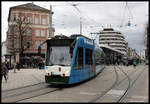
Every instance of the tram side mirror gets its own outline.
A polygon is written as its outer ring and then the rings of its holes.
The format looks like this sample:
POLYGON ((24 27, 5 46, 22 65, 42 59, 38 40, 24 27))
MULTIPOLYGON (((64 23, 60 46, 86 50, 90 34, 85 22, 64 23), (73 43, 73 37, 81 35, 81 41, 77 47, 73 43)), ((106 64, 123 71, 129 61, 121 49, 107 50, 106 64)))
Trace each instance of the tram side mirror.
POLYGON ((41 53, 41 47, 39 45, 38 50, 38 55, 42 54, 41 53))

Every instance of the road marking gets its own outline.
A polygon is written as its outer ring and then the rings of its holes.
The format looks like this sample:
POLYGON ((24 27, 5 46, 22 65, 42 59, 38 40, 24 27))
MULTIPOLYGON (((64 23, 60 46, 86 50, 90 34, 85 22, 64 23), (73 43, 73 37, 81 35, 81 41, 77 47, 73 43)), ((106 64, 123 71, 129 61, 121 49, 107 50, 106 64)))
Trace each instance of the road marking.
POLYGON ((148 99, 148 97, 146 96, 133 96, 130 98, 141 99, 148 99))
POLYGON ((94 93, 84 92, 80 92, 80 94, 89 95, 96 95, 101 93, 94 93))
POLYGON ((112 95, 110 94, 119 95, 123 95, 125 91, 123 90, 111 90, 105 94, 109 94, 112 95))
POLYGON ((145 102, 147 101, 141 100, 131 100, 133 99, 129 100, 129 102, 145 102))

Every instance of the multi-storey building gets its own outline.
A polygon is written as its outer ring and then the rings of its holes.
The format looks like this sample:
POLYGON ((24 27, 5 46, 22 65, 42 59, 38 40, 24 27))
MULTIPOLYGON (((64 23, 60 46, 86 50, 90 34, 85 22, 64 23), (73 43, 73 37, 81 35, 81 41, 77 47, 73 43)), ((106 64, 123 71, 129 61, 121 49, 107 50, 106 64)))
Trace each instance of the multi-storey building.
MULTIPOLYGON (((48 38, 54 36, 54 28, 50 27, 51 25, 51 23, 49 23, 53 20, 50 20, 52 16, 53 12, 49 10, 36 5, 32 3, 28 3, 26 4, 15 6, 10 8, 9 12, 8 21, 7 42, 8 46, 7 44, 8 51, 14 55, 17 62, 24 58, 29 58, 33 56, 34 57, 38 55, 38 46, 48 38), (20 58, 21 53, 19 52, 23 49, 24 49, 21 57, 20 58)), ((43 54, 40 56, 44 57, 45 56, 46 46, 47 45, 43 45, 42 48, 41 53, 43 54)))
POLYGON ((118 31, 116 31, 112 28, 104 28, 101 32, 100 30, 99 41, 100 46, 101 44, 106 45, 107 45, 120 51, 124 53, 124 54, 128 54, 125 52, 127 52, 127 48, 126 50, 127 46, 127 42, 125 40, 124 36, 118 31))
POLYGON ((146 59, 149 59, 149 23, 148 23, 146 28, 145 41, 145 55, 146 59))

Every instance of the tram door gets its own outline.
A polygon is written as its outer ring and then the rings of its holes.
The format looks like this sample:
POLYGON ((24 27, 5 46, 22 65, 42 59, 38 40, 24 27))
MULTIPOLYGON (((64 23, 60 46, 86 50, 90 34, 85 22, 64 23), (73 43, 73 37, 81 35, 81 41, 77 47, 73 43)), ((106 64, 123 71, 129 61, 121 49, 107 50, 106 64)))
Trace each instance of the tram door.
POLYGON ((93 76, 94 72, 95 74, 95 69, 93 61, 93 57, 92 53, 93 53, 91 49, 86 48, 85 55, 85 67, 88 72, 88 76, 89 74, 88 78, 89 77, 93 76))
POLYGON ((73 73, 74 79, 73 78, 74 82, 78 82, 82 80, 82 78, 81 73, 83 76, 82 72, 83 68, 83 47, 78 47, 76 54, 74 66, 73 71, 74 69, 73 73))

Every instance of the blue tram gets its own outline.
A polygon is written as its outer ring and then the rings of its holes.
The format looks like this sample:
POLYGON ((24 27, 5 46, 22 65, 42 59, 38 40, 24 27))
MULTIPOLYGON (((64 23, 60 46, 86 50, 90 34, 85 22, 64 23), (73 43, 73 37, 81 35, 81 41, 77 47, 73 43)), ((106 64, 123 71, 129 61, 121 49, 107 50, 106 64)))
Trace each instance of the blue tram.
POLYGON ((55 84, 73 84, 81 82, 91 78, 95 76, 104 69, 105 65, 105 55, 103 51, 99 46, 94 43, 94 40, 93 40, 81 35, 73 35, 69 37, 57 36, 53 37, 55 38, 48 39, 46 40, 47 46, 46 56, 45 67, 46 72, 45 79, 46 83, 55 84))

